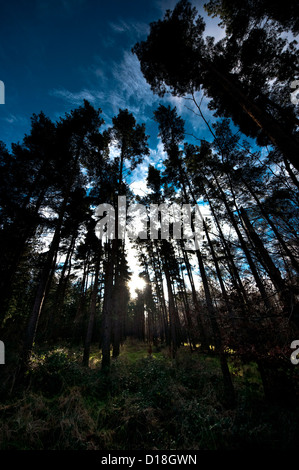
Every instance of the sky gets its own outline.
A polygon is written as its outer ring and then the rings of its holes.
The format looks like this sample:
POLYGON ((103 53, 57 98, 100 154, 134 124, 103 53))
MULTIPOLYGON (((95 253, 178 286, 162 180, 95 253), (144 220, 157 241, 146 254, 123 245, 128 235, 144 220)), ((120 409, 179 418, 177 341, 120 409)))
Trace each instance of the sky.
MULTIPOLYGON (((13 0, 6 2, 1 0, 0 60, 0 79, 5 83, 5 104, 0 106, 0 140, 4 141, 9 149, 12 142, 22 141, 24 134, 30 132, 30 117, 42 111, 54 121, 82 104, 85 98, 96 108, 101 108, 106 127, 110 125, 112 117, 118 114, 119 109, 127 109, 133 113, 138 123, 144 122, 150 138, 149 142, 151 153, 147 160, 137 170, 135 179, 142 185, 144 174, 149 162, 158 162, 163 159, 163 148, 157 136, 158 132, 157 127, 153 120, 153 112, 161 102, 167 105, 177 106, 178 111, 186 121, 186 130, 201 137, 205 130, 205 125, 197 116, 185 107, 191 105, 184 100, 168 96, 163 101, 152 93, 141 72, 138 58, 130 52, 136 42, 146 39, 150 22, 163 18, 167 8, 171 9, 177 4, 175 0, 13 0)), ((194 4, 207 21, 207 34, 216 36, 217 40, 224 33, 217 28, 217 21, 210 19, 203 10, 203 0, 193 0, 194 4)))
MULTIPOLYGON (((21 142, 25 134, 30 132, 30 117, 42 111, 55 122, 67 112, 83 104, 83 100, 87 99, 95 108, 101 108, 105 126, 109 126, 113 117, 118 114, 119 109, 127 109, 134 114, 137 123, 146 123, 146 132, 149 136, 150 154, 131 176, 131 189, 142 196, 145 187, 145 179, 149 163, 162 167, 165 156, 158 134, 157 124, 153 120, 153 112, 161 102, 166 105, 176 106, 179 114, 186 120, 186 131, 195 134, 198 138, 206 136, 206 124, 185 106, 190 107, 190 103, 185 100, 169 96, 162 100, 152 93, 141 72, 138 58, 132 54, 131 49, 138 41, 145 40, 149 32, 151 22, 164 17, 166 9, 173 9, 177 0, 13 0, 7 1, 1 0, 0 58, 0 79, 5 83, 5 104, 0 105, 0 138, 10 150, 11 143, 21 142)), ((217 27, 217 21, 209 18, 204 11, 202 0, 193 0, 193 4, 204 17, 207 25, 206 34, 220 39, 224 32, 217 27)), ((207 102, 203 101, 203 111, 207 112, 207 102)))

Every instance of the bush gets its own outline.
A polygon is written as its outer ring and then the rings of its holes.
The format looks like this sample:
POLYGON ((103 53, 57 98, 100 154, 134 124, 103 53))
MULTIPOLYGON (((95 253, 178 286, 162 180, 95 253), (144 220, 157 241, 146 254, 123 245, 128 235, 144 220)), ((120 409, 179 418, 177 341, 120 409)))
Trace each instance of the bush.
POLYGON ((69 387, 78 386, 84 388, 88 388, 92 379, 92 372, 90 369, 82 367, 78 360, 78 356, 69 352, 65 349, 56 349, 43 355, 35 356, 32 361, 32 366, 29 372, 31 388, 42 393, 46 396, 51 397, 61 393, 69 387))

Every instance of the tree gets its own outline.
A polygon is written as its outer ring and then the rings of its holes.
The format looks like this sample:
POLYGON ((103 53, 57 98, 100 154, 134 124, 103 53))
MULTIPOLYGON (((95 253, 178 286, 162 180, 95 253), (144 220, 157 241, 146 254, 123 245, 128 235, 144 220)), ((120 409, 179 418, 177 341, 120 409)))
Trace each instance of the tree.
POLYGON ((57 217, 55 224, 54 233, 42 268, 36 293, 31 313, 29 317, 26 331, 24 337, 23 349, 17 380, 22 380, 23 375, 27 368, 30 357, 39 319, 50 284, 54 270, 61 237, 61 233, 72 190, 78 185, 82 184, 82 180, 80 170, 80 163, 84 165, 84 159, 89 152, 89 139, 99 132, 99 127, 104 123, 100 115, 101 110, 96 111, 86 100, 83 106, 66 115, 56 126, 55 150, 61 158, 59 168, 61 176, 66 175, 61 184, 59 191, 59 201, 57 209, 57 217))
MULTIPOLYGON (((180 146, 183 142, 184 134, 184 122, 177 114, 175 109, 172 110, 161 105, 155 113, 155 118, 159 125, 160 135, 166 151, 169 156, 165 163, 165 178, 168 184, 172 183, 182 189, 182 193, 185 204, 194 204, 197 208, 197 200, 194 195, 190 183, 190 176, 186 172, 186 168, 183 161, 180 146)), ((206 303, 215 343, 216 352, 220 355, 220 359, 224 382, 228 400, 234 402, 234 390, 222 344, 221 334, 217 320, 215 307, 213 301, 201 247, 198 239, 196 237, 195 242, 195 249, 205 294, 206 303)), ((212 241, 211 241, 208 228, 205 221, 203 219, 203 226, 216 270, 217 275, 228 310, 231 314, 231 309, 212 241)), ((170 283, 167 277, 168 269, 165 269, 168 289, 169 290, 170 283)), ((168 299, 171 300, 171 295, 168 299)))
MULTIPOLYGON (((116 174, 117 176, 113 198, 114 206, 115 210, 118 210, 118 197, 127 193, 127 189, 123 179, 126 163, 130 164, 130 169, 133 170, 141 162, 143 157, 149 154, 147 141, 148 137, 145 133, 145 125, 136 123, 134 116, 126 110, 119 110, 119 114, 112 119, 113 127, 109 129, 109 133, 112 143, 116 145, 120 153, 116 160, 116 174)), ((102 349, 102 365, 103 369, 109 369, 110 363, 110 347, 112 335, 112 320, 115 310, 114 296, 119 295, 115 289, 118 284, 118 278, 121 272, 117 269, 123 247, 122 242, 119 238, 119 228, 116 222, 115 231, 115 237, 111 242, 109 249, 109 257, 106 275, 102 327, 102 339, 101 343, 102 349)))
POLYGON ((90 257, 90 268, 93 273, 93 282, 90 288, 91 290, 90 301, 88 311, 87 327, 85 333, 83 358, 82 362, 84 366, 88 367, 89 364, 90 348, 93 336, 99 294, 100 274, 101 263, 103 256, 102 240, 97 238, 95 231, 95 227, 96 223, 94 219, 91 219, 87 227, 87 232, 85 238, 85 244, 88 250, 90 257))
MULTIPOLYGON (((294 110, 286 107, 285 111, 292 119, 285 119, 284 107, 281 112, 271 113, 271 109, 264 106, 269 94, 267 89, 264 93, 257 92, 256 85, 248 92, 248 87, 243 84, 247 82, 248 75, 244 68, 244 79, 235 70, 238 65, 234 60, 239 54, 233 54, 221 44, 214 45, 210 38, 205 42, 203 38, 204 24, 203 20, 187 0, 180 0, 173 11, 167 11, 163 20, 151 23, 151 29, 147 40, 136 44, 133 49, 141 64, 141 69, 152 90, 162 96, 168 91, 178 95, 184 95, 198 91, 203 88, 212 101, 210 105, 220 113, 229 115, 245 134, 257 137, 262 133, 263 137, 283 154, 286 159, 298 170, 299 166, 296 158, 299 148, 298 136, 296 132, 296 120, 294 116, 294 110)), ((282 52, 287 43, 273 39, 274 33, 271 37, 272 44, 269 48, 275 47, 275 54, 271 56, 271 74, 278 73, 278 68, 283 75, 285 68, 290 71, 289 63, 297 61, 294 48, 290 46, 285 54, 282 52), (279 57, 283 57, 283 67, 280 66, 279 57)), ((259 37, 259 48, 263 44, 263 40, 259 37)), ((287 80, 284 74, 282 81, 287 80)), ((251 73, 250 65, 247 70, 251 73)))
POLYGON ((3 145, 1 149, 1 189, 1 232, 0 239, 1 243, 0 300, 1 320, 5 319, 5 315, 16 278, 16 273, 30 241, 36 233, 38 227, 45 227, 46 221, 41 212, 50 202, 56 190, 56 182, 59 178, 57 167, 59 158, 53 148, 56 133, 55 126, 42 112, 41 113, 32 117, 30 134, 24 136, 23 144, 12 144, 12 153, 11 155, 3 145))
POLYGON ((299 31, 299 5, 291 0, 288 0, 283 4, 279 2, 273 2, 270 0, 245 0, 241 3, 236 0, 210 0, 205 6, 206 11, 212 16, 218 16, 221 20, 221 26, 225 27, 228 34, 236 34, 237 32, 241 35, 250 28, 251 23, 255 25, 266 19, 276 22, 276 26, 280 27, 279 31, 291 30, 295 36, 299 31))

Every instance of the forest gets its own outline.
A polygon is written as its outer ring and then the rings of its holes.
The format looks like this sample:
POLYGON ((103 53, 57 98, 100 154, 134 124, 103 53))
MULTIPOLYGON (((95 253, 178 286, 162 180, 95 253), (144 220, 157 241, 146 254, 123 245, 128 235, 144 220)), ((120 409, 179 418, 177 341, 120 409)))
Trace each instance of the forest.
POLYGON ((298 128, 299 64, 298 57, 299 3, 288 0, 278 3, 265 0, 209 0, 205 5, 206 13, 217 18, 226 32, 222 40, 203 36, 205 25, 194 4, 181 0, 161 18, 151 23, 147 39, 136 43, 131 52, 138 58, 143 76, 157 97, 183 97, 206 129, 206 140, 189 133, 177 107, 160 103, 153 115, 166 157, 161 168, 149 163, 144 196, 136 195, 130 187, 130 177, 150 154, 148 129, 126 108, 120 108, 107 128, 102 111, 87 100, 54 122, 43 112, 32 115, 30 131, 9 149, 0 141, 1 182, 0 187, 0 338, 3 349, 0 368, 0 450, 255 450, 292 450, 298 448, 299 422, 299 232, 299 142, 298 128), (134 238, 123 234, 123 225, 110 214, 109 207, 119 212, 136 206, 137 220, 130 214, 125 221, 138 231, 138 208, 159 207, 156 226, 148 218, 134 238), (128 255, 133 251, 140 270, 135 296, 128 286, 133 272, 128 255), (189 238, 173 214, 176 207, 189 209, 187 218, 191 234, 189 238), (162 207, 168 210, 167 230, 163 232, 162 207), (201 103, 204 96, 214 120, 207 117, 201 103), (201 232, 194 230, 199 216, 201 232), (111 235, 109 216, 115 223, 111 235))

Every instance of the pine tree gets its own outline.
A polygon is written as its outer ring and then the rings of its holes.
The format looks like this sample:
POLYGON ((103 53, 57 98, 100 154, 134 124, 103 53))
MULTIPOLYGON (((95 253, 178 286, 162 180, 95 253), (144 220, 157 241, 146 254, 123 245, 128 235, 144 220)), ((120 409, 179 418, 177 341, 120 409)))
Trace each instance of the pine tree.
POLYGON ((23 349, 19 369, 17 376, 17 381, 21 380, 28 366, 40 315, 46 298, 54 271, 59 247, 61 240, 61 233, 72 191, 82 183, 80 171, 80 163, 84 164, 84 158, 89 152, 88 138, 92 138, 104 121, 100 117, 100 110, 96 111, 86 100, 83 106, 66 115, 65 118, 60 120, 56 127, 55 149, 61 158, 59 169, 62 174, 68 176, 61 183, 59 190, 59 200, 53 236, 49 246, 41 272, 31 313, 29 317, 24 337, 23 349))
MULTIPOLYGON (((129 163, 132 172, 141 161, 143 157, 149 154, 147 141, 148 137, 145 133, 145 124, 138 125, 133 115, 126 110, 119 110, 119 114, 112 119, 113 127, 109 129, 109 133, 112 143, 116 145, 119 151, 119 155, 116 160, 116 182, 114 196, 114 208, 118 213, 118 197, 126 195, 127 191, 124 179, 125 165, 129 163)), ((103 369, 109 369, 110 363, 110 351, 111 339, 113 334, 112 325, 112 320, 114 316, 115 310, 114 296, 118 295, 115 289, 118 284, 118 280, 119 274, 118 265, 123 246, 119 231, 118 223, 115 224, 115 237, 111 242, 109 249, 109 255, 106 276, 102 326, 102 339, 101 343, 102 349, 102 365, 103 369)), ((113 327, 118 329, 119 325, 113 327)), ((119 349, 117 345, 116 351, 119 349)))
POLYGON ((153 22, 147 40, 137 43, 133 49, 140 62, 143 74, 154 92, 162 96, 168 91, 176 95, 183 96, 187 94, 193 94, 203 88, 210 99, 209 106, 216 110, 217 114, 231 117, 246 135, 256 137, 261 144, 269 143, 279 150, 298 171, 299 167, 296 157, 299 149, 298 136, 296 132, 297 120, 292 106, 284 106, 284 84, 294 79, 294 64, 297 63, 295 46, 278 38, 273 28, 268 31, 261 29, 253 31, 251 41, 247 38, 240 44, 233 40, 216 44, 209 38, 205 41, 203 37, 205 26, 203 20, 188 0, 180 0, 172 11, 167 10, 164 19, 153 22), (277 78, 277 84, 272 100, 270 87, 265 87, 272 77, 277 78), (267 80, 250 83, 260 68, 267 80), (248 61, 248 51, 254 51, 254 61, 248 61), (266 44, 269 52, 266 57, 262 50, 266 44), (277 99, 275 94, 278 94, 280 101, 279 106, 275 106, 277 99), (244 69, 239 73, 235 72, 244 64, 244 69), (256 50, 260 54, 256 62, 256 50))

